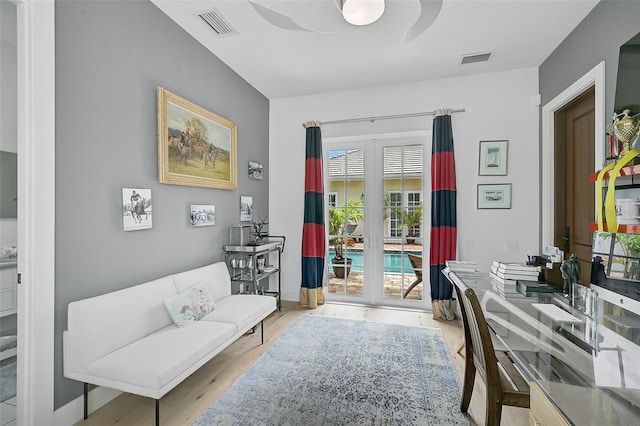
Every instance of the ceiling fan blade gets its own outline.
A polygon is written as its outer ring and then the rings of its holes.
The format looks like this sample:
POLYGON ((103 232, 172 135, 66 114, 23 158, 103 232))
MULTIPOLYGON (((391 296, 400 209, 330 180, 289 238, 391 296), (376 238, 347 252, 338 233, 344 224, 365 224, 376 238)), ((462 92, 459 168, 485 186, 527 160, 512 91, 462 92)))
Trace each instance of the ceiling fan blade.
POLYGON ((400 44, 408 43, 420 36, 423 33, 431 26, 440 13, 443 5, 443 0, 419 0, 421 11, 419 16, 415 23, 406 31, 400 44))
POLYGON ((271 9, 249 0, 249 3, 264 20, 275 26, 286 30, 297 31, 310 31, 295 23, 291 18, 281 13, 271 9))
POLYGON ((320 0, 293 1, 289 0, 271 0, 267 1, 253 0, 248 1, 260 15, 264 19, 271 24, 283 29, 298 31, 307 31, 330 34, 352 30, 353 26, 347 23, 342 16, 340 6, 336 1, 320 0))

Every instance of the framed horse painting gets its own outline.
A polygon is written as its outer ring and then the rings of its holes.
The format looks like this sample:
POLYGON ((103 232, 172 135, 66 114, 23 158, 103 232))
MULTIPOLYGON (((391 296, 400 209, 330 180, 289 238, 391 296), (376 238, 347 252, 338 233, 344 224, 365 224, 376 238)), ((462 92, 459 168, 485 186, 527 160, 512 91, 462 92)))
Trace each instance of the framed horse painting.
POLYGON ((122 203, 123 225, 124 231, 132 231, 152 228, 152 204, 151 189, 126 188, 122 188, 122 203))
POLYGON ((158 86, 157 93, 158 123, 158 162, 160 183, 205 187, 233 190, 237 189, 237 129, 234 123, 184 99, 158 86))

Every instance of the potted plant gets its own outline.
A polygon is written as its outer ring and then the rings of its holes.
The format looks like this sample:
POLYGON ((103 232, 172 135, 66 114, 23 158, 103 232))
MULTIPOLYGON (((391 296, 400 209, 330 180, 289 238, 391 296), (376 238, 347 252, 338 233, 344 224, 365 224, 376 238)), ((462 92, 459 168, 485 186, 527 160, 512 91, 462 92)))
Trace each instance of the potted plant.
POLYGON ((352 199, 343 207, 329 207, 329 241, 334 249, 334 257, 331 259, 333 266, 334 273, 337 278, 343 278, 349 275, 352 259, 344 256, 344 247, 352 242, 345 234, 345 228, 346 224, 353 223, 363 219, 363 213, 361 208, 363 203, 361 199, 352 199))
POLYGON ((414 210, 410 213, 407 209, 404 216, 404 224, 407 228, 407 232, 406 239, 407 244, 415 244, 415 228, 421 226, 422 216, 422 207, 412 209, 414 210))

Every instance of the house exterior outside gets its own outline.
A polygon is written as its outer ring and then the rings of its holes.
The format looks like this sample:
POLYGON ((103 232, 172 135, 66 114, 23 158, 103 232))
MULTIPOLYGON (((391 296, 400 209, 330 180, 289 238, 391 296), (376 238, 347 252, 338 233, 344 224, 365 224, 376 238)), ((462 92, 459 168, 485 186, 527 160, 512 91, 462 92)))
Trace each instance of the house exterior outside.
MULTIPOLYGON (((384 149, 383 160, 382 184, 379 188, 383 193, 384 209, 382 213, 385 217, 383 235, 386 241, 400 240, 406 233, 407 229, 403 231, 404 217, 408 215, 421 212, 423 210, 416 211, 416 207, 422 207, 424 198, 423 187, 423 148, 420 144, 403 148, 396 147, 384 149)), ((329 151, 329 168, 327 198, 329 207, 343 207, 349 203, 364 201, 364 151, 360 149, 329 151)), ((421 238, 421 225, 411 227, 415 237, 421 238)))

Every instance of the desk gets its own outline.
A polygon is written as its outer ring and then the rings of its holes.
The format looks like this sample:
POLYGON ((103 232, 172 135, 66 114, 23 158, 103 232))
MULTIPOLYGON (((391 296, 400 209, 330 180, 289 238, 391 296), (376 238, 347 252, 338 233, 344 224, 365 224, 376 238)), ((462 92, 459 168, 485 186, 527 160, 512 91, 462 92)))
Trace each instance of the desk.
POLYGON ((602 316, 591 319, 569 305, 564 297, 557 293, 535 293, 529 297, 518 294, 509 294, 502 296, 495 292, 488 277, 473 277, 444 270, 445 274, 450 281, 461 280, 476 292, 489 325, 495 333, 497 342, 505 347, 524 374, 533 384, 532 388, 539 389, 568 424, 583 425, 636 425, 640 423, 640 346, 602 325, 602 316), (554 305, 580 320, 580 323, 556 321, 545 315, 541 315, 537 304, 554 305))

